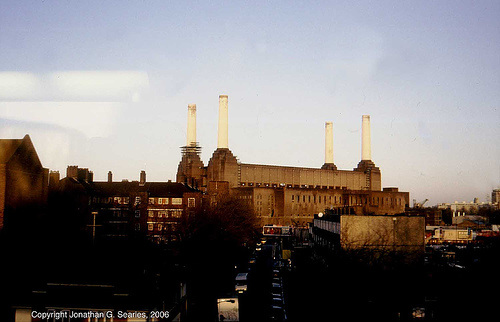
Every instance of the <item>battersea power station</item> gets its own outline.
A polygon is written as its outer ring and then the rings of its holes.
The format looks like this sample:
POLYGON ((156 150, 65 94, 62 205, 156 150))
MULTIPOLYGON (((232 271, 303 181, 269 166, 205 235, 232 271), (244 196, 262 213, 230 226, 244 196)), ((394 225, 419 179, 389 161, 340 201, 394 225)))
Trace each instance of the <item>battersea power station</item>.
POLYGON ((405 209, 409 204, 409 192, 399 192, 397 188, 381 188, 381 171, 371 159, 370 115, 362 115, 361 160, 353 170, 341 170, 336 167, 333 156, 333 122, 325 122, 325 162, 321 167, 313 168, 240 163, 228 146, 228 95, 219 95, 218 136, 217 147, 206 167, 200 157, 200 148, 196 139, 196 104, 188 104, 187 140, 186 145, 182 147, 182 158, 179 164, 176 179, 178 183, 183 183, 206 192, 213 202, 220 195, 230 194, 246 201, 253 209, 262 225, 282 225, 303 227, 313 220, 314 215, 329 209, 340 214, 375 215, 392 215, 404 213, 405 209))

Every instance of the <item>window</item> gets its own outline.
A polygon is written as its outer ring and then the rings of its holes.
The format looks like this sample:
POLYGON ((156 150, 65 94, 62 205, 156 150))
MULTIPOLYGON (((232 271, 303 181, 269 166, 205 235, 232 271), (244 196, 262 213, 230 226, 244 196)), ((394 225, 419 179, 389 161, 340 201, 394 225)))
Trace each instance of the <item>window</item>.
POLYGON ((294 195, 292 195, 291 198, 292 201, 294 201, 294 195))
POLYGON ((158 231, 162 231, 163 227, 162 224, 158 224, 157 228, 158 226, 158 231))
POLYGON ((140 218, 140 210, 135 210, 135 218, 140 218))
POLYGON ((154 224, 152 223, 148 223, 148 229, 149 231, 153 231, 154 227, 154 224))
POLYGON ((172 205, 182 205, 182 198, 172 198, 172 205))
POLYGON ((135 205, 136 205, 140 204, 141 200, 140 196, 136 196, 135 199, 135 205))
POLYGON ((150 217, 154 217, 154 211, 152 210, 148 210, 148 216, 150 217))
POLYGON ((195 207, 195 198, 188 198, 188 207, 191 208, 195 207))
POLYGON ((136 231, 140 231, 140 223, 136 223, 135 225, 135 229, 136 231))
POLYGON ((149 204, 155 204, 155 198, 149 198, 148 200, 149 204))
POLYGON ((169 198, 158 198, 158 204, 167 204, 169 203, 169 199, 168 201, 169 198))
POLYGON ((182 209, 174 209, 169 211, 171 217, 174 218, 180 218, 182 215, 182 209))

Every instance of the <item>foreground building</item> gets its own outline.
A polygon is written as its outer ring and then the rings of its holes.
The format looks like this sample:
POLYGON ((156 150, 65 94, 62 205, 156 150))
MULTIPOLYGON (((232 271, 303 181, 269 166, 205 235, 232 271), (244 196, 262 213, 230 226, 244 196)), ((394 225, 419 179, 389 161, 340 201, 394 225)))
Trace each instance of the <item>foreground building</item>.
POLYGON ((140 175, 140 181, 126 181, 116 182, 112 181, 112 172, 108 173, 108 181, 104 182, 93 181, 93 174, 87 169, 83 169, 76 166, 69 166, 67 170, 67 176, 61 180, 53 177, 51 188, 51 202, 60 205, 64 211, 68 211, 78 217, 80 222, 85 225, 94 238, 104 238, 108 240, 114 240, 126 238, 139 234, 147 235, 149 239, 159 243, 175 242, 179 239, 181 222, 196 211, 201 205, 202 194, 197 190, 183 184, 171 182, 146 182, 146 174, 143 170, 140 175), (72 201, 68 205, 68 200, 72 201))
POLYGON ((177 182, 195 186, 212 196, 222 194, 212 188, 219 186, 229 189, 230 193, 248 201, 253 208, 262 225, 276 224, 281 225, 305 226, 312 221, 315 214, 327 208, 349 208, 359 214, 393 215, 403 213, 409 204, 409 192, 399 192, 397 188, 381 188, 381 172, 371 159, 370 115, 362 115, 362 149, 361 160, 353 170, 339 170, 333 161, 333 122, 325 122, 325 163, 319 168, 294 167, 270 165, 248 164, 238 161, 228 146, 228 95, 219 95, 218 145, 206 167, 199 156, 200 148, 196 140, 196 105, 190 103, 188 110, 187 144, 182 149, 182 158, 178 167, 177 182), (215 182, 221 184, 209 184, 215 182), (227 186, 221 183, 227 182, 227 186))
POLYGON ((41 210, 46 205, 48 189, 48 169, 43 168, 29 135, 25 135, 23 139, 0 139, 0 230, 5 226, 28 222, 27 216, 33 215, 41 210))
POLYGON ((425 241, 425 218, 422 216, 396 215, 392 216, 372 215, 358 215, 340 214, 329 211, 325 214, 316 215, 310 228, 310 235, 314 245, 326 248, 332 250, 339 250, 372 252, 375 254, 405 254, 418 258, 424 253, 425 241))

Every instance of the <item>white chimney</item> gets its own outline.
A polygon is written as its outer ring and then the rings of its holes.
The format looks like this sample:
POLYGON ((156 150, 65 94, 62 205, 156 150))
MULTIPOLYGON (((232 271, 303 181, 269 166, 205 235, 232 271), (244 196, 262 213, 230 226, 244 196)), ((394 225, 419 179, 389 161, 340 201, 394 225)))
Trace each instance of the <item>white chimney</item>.
POLYGON ((325 164, 332 164, 334 163, 333 158, 333 123, 331 122, 325 122, 325 164))
POLYGON ((219 95, 219 110, 218 133, 218 138, 217 149, 228 149, 228 95, 219 95))
POLYGON ((187 144, 185 144, 189 147, 193 147, 196 146, 196 104, 188 104, 188 114, 187 135, 187 144))
POLYGON ((362 151, 361 160, 371 160, 371 144, 370 123, 370 116, 368 115, 363 115, 362 118, 362 151))

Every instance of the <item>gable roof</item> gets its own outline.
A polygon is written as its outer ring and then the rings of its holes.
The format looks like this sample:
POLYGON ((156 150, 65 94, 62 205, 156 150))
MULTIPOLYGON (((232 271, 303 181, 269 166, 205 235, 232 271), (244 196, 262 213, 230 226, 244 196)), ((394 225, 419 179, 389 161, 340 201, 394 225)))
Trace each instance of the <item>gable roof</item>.
MULTIPOLYGON (((27 134, 21 139, 0 139, 0 164, 6 164, 18 153, 26 155, 30 155, 29 159, 39 168, 43 168, 29 135, 27 134)), ((21 158, 25 158, 24 156, 21 158)))
POLYGON ((8 162, 11 158, 12 156, 17 150, 22 143, 23 139, 0 139, 0 164, 4 164, 8 162))

